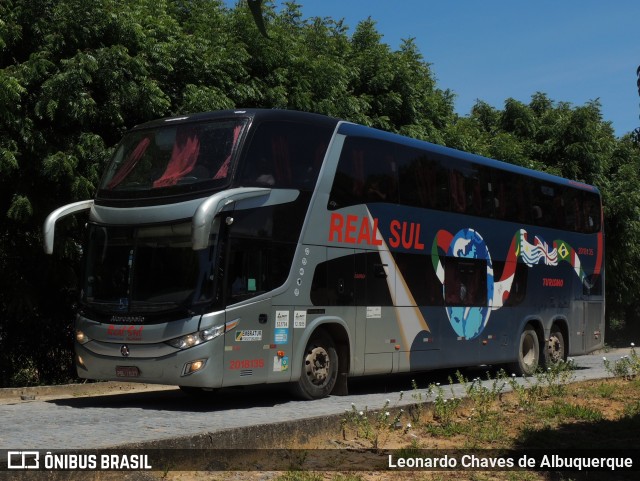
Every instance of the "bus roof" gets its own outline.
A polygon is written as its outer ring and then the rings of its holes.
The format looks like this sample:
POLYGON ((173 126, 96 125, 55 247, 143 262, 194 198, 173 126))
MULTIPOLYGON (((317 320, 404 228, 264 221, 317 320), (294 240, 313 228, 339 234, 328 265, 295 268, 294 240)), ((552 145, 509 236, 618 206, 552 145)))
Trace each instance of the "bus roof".
POLYGON ((199 122, 223 119, 236 118, 248 118, 252 120, 263 121, 272 121, 277 120, 282 121, 303 122, 321 124, 329 126, 336 126, 341 120, 323 115, 298 111, 277 109, 236 109, 234 110, 226 110, 196 113, 177 116, 154 120, 141 124, 135 126, 132 130, 154 128, 169 124, 199 122))

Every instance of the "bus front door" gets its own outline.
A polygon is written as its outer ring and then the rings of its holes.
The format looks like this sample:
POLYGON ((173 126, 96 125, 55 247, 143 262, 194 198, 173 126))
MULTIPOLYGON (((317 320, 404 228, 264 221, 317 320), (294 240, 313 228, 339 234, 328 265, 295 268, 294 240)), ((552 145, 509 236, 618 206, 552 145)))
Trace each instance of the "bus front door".
POLYGON ((246 385, 267 382, 270 350, 264 348, 273 342, 275 319, 272 313, 272 302, 270 298, 260 301, 229 308, 226 313, 227 324, 231 322, 238 324, 225 335, 224 367, 223 386, 246 385))

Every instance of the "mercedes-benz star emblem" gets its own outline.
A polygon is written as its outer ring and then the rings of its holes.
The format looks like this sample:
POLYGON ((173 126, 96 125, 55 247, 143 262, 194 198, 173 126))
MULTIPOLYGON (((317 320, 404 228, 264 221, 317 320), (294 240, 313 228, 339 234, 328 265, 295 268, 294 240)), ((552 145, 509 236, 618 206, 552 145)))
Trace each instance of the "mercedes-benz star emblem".
POLYGON ((122 356, 125 357, 127 357, 131 354, 127 345, 122 345, 120 351, 122 356))

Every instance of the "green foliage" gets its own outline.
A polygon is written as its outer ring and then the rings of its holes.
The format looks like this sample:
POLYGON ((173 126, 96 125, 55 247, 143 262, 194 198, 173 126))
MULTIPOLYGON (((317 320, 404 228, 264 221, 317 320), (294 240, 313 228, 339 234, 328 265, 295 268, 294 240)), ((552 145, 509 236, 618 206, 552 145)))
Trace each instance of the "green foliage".
POLYGON ((620 377, 627 380, 631 380, 636 378, 640 372, 640 357, 636 352, 634 344, 632 342, 630 355, 624 355, 618 360, 612 362, 604 356, 603 361, 605 368, 609 374, 615 377, 620 377))
MULTIPOLYGON (((319 112, 431 140, 441 140, 441 131, 453 117, 452 94, 436 90, 434 77, 412 41, 407 40, 397 52, 382 42, 372 19, 360 23, 351 37, 344 23, 327 18, 303 18, 296 3, 264 6, 270 39, 260 36, 245 4, 229 10, 220 0, 8 0, 0 4, 0 260, 3 274, 0 286, 0 386, 17 382, 8 367, 18 363, 18 347, 25 352, 45 351, 69 360, 68 343, 58 341, 58 334, 41 343, 26 335, 37 321, 35 330, 68 334, 74 316, 71 308, 76 294, 82 219, 65 221, 57 238, 61 241, 52 259, 41 255, 41 224, 47 214, 57 206, 92 196, 115 143, 127 128, 147 120, 179 113, 240 107, 284 108, 319 112)), ((37 382, 51 382, 47 374, 52 364, 45 354, 28 366, 37 382)), ((56 366, 67 377, 71 366, 56 366)))
POLYGON ((447 436, 452 436, 459 433, 461 428, 461 424, 456 422, 456 418, 462 399, 456 397, 453 391, 453 381, 449 377, 449 385, 451 390, 449 399, 445 396, 445 392, 440 383, 433 383, 428 386, 426 395, 428 399, 433 397, 432 408, 432 415, 434 423, 427 426, 427 430, 433 434, 447 436))
POLYGON ((289 471, 277 477, 275 481, 323 481, 324 478, 321 474, 312 472, 304 471, 289 471))
POLYGON ((575 363, 572 358, 566 362, 562 361, 552 364, 545 369, 540 369, 535 375, 539 385, 542 386, 542 390, 544 394, 550 397, 560 397, 565 395, 567 384, 571 382, 575 377, 575 363))
POLYGON ((488 418, 493 404, 498 400, 504 389, 507 383, 505 373, 501 370, 498 375, 493 380, 488 372, 486 376, 491 385, 488 386, 482 383, 481 379, 477 377, 470 382, 458 371, 457 376, 458 381, 464 386, 467 397, 473 403, 475 412, 483 422, 488 418))
POLYGON ((537 380, 534 381, 530 378, 524 377, 519 380, 514 373, 507 381, 513 392, 515 393, 517 401, 517 405, 520 410, 533 410, 537 403, 543 396, 543 391, 542 387, 537 380))
POLYGON ((433 73, 412 39, 406 39, 396 51, 383 42, 373 19, 364 20, 351 31, 341 20, 302 17, 300 6, 293 2, 268 2, 263 8, 270 39, 260 35, 245 2, 230 10, 219 0, 7 0, 0 3, 0 269, 0 387, 12 384, 10 367, 19 361, 16 352, 38 352, 30 366, 40 383, 71 376, 70 366, 50 362, 52 358, 69 361, 67 336, 73 319, 72 305, 76 296, 82 219, 65 221, 60 227, 60 244, 52 258, 41 255, 41 225, 46 215, 57 206, 92 196, 113 148, 125 130, 143 121, 178 113, 239 107, 284 108, 317 112, 455 147, 596 184, 603 191, 607 232, 608 312, 612 317, 627 318, 640 302, 639 244, 632 241, 640 236, 640 145, 631 135, 616 140, 609 123, 603 120, 597 100, 578 107, 556 102, 537 92, 527 104, 509 98, 501 110, 479 101, 468 117, 456 117, 453 109, 454 93, 438 87, 433 73), (24 336, 37 330, 38 336, 24 336))
POLYGON ((601 411, 589 407, 571 403, 560 400, 556 400, 552 405, 540 407, 540 411, 541 415, 546 418, 561 421, 566 419, 593 422, 601 421, 603 419, 603 415, 601 411))
MULTIPOLYGON (((391 401, 387 399, 382 408, 378 411, 370 412, 367 406, 359 411, 353 403, 350 410, 346 411, 341 420, 341 425, 344 439, 351 431, 355 437, 359 439, 363 439, 370 443, 371 448, 376 449, 382 446, 386 440, 391 430, 401 428, 401 420, 404 410, 390 407, 391 401), (392 416, 392 411, 395 412, 392 416)), ((409 422, 405 428, 405 432, 412 427, 409 422)), ((402 398, 403 392, 401 392, 399 402, 402 398)))

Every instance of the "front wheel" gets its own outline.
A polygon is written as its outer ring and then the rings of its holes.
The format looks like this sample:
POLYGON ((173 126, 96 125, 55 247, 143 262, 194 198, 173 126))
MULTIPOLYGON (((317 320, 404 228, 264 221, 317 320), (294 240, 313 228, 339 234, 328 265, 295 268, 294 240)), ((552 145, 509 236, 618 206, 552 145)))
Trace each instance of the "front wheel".
POLYGON ((293 386, 294 394, 303 399, 310 400, 324 398, 330 394, 336 382, 338 374, 338 357, 334 342, 331 337, 323 332, 316 332, 311 337, 305 349, 302 361, 302 370, 300 378, 293 386))
POLYGON ((540 359, 540 355, 539 340, 536 331, 529 325, 527 325, 521 334, 519 342, 518 353, 518 360, 510 366, 512 372, 518 375, 527 376, 533 375, 536 371, 538 367, 540 359))

